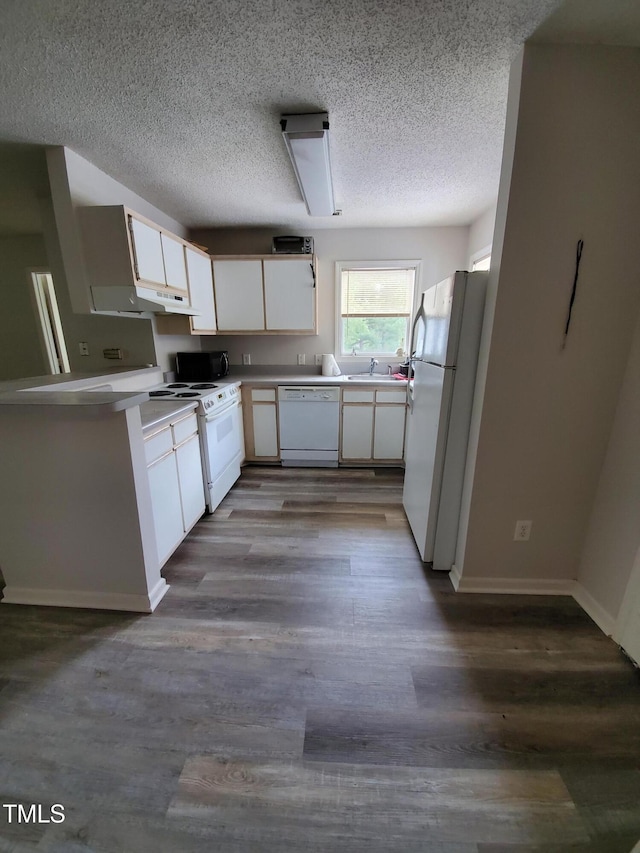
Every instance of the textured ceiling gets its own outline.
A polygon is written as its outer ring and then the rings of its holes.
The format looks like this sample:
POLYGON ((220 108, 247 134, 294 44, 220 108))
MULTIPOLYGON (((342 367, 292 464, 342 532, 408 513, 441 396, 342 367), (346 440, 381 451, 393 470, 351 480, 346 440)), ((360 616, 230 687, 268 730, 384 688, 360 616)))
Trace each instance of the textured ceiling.
POLYGON ((497 195, 509 64, 521 44, 558 5, 558 0, 227 0, 135 0, 3 0, 0 9, 0 140, 68 146, 184 224, 194 226, 266 225, 296 228, 466 224, 491 203, 497 195), (278 129, 280 112, 329 111, 336 201, 343 217, 308 218, 278 129))

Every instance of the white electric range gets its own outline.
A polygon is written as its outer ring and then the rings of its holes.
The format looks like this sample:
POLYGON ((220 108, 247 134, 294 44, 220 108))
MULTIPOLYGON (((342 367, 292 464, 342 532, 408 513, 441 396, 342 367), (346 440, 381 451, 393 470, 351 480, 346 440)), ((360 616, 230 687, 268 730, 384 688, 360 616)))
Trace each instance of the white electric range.
POLYGON ((207 512, 212 513, 239 477, 244 445, 243 440, 242 421, 239 408, 240 400, 239 383, 222 381, 193 383, 177 382, 156 386, 148 390, 149 398, 157 402, 163 401, 172 402, 194 401, 198 404, 197 411, 207 512))

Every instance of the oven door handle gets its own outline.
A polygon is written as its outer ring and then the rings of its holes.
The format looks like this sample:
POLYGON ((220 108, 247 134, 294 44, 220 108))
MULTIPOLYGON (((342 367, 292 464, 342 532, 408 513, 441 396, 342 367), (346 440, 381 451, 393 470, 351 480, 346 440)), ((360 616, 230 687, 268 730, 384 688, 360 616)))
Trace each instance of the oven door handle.
POLYGON ((239 400, 231 400, 223 409, 218 409, 213 412, 209 414, 205 414, 204 419, 206 423, 209 423, 224 415, 225 414, 235 407, 239 407, 239 400))

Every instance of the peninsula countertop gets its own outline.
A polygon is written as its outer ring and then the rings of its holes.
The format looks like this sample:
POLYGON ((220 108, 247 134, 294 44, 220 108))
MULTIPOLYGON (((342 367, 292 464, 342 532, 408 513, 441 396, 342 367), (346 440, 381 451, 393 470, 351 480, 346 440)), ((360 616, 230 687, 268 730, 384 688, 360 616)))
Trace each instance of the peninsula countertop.
POLYGON ((10 380, 0 383, 0 406, 15 407, 44 407, 48 414, 55 410, 93 416, 109 412, 116 412, 139 405, 148 399, 148 393, 138 388, 148 380, 151 385, 158 374, 158 367, 113 368, 92 372, 79 372, 10 380), (134 388, 113 390, 111 385, 133 383, 134 388))

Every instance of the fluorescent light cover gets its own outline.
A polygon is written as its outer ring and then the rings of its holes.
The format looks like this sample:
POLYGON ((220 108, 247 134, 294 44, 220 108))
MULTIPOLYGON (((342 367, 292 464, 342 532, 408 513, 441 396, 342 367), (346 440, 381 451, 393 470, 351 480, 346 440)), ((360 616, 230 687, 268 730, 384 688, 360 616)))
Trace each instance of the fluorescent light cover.
POLYGON ((281 115, 281 125, 283 136, 309 215, 314 216, 332 216, 335 211, 330 162, 328 132, 329 126, 327 113, 301 115, 281 115))

